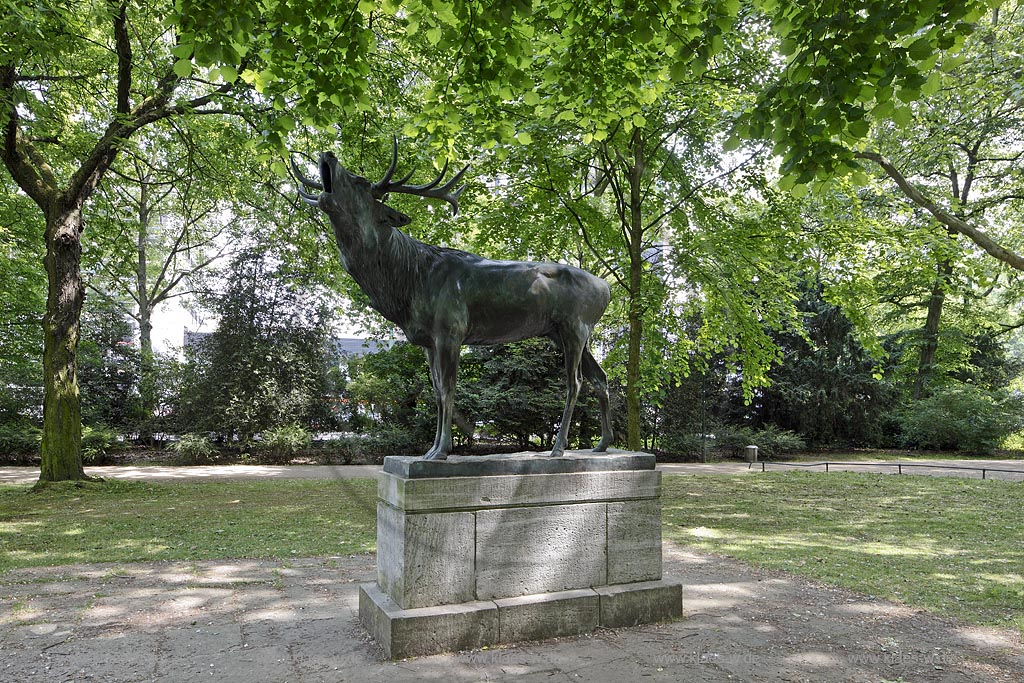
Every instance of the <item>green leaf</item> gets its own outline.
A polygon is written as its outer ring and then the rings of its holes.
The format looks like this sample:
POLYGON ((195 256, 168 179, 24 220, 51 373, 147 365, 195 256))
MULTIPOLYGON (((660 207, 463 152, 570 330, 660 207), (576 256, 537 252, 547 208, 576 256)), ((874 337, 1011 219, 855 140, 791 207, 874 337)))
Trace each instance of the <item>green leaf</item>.
POLYGON ((232 83, 238 79, 238 73, 236 68, 230 65, 222 65, 220 68, 220 74, 222 79, 227 83, 232 83))
POLYGON ((439 19, 446 24, 450 26, 457 26, 459 21, 452 9, 452 4, 447 0, 434 0, 431 5, 435 17, 439 19))
POLYGON ((884 118, 890 116, 896 107, 892 101, 886 100, 878 103, 871 111, 872 115, 880 118, 884 118))
POLYGON ((908 107, 898 107, 892 113, 892 118, 895 123, 901 127, 905 127, 911 124, 913 120, 913 111, 908 107))
POLYGON ((539 104, 541 100, 540 96, 537 92, 533 91, 529 91, 524 94, 524 103, 530 106, 535 106, 539 104))
POLYGON ((908 49, 908 53, 911 59, 918 61, 922 60, 930 56, 934 52, 934 47, 927 36, 923 36, 912 43, 908 49))
POLYGON ((192 74, 193 68, 192 62, 188 59, 183 58, 175 62, 173 70, 176 75, 181 78, 187 78, 192 74))
POLYGON ((171 54, 181 59, 187 59, 192 55, 193 49, 193 44, 180 44, 171 49, 171 54))
POLYGON ((427 38, 431 45, 436 46, 440 41, 442 35, 442 31, 440 27, 435 26, 427 30, 426 33, 427 38))
POLYGON ((532 137, 529 132, 524 131, 520 131, 516 136, 516 141, 520 144, 525 146, 532 144, 532 137))
POLYGON ((669 70, 670 78, 675 81, 680 81, 685 80, 689 73, 690 67, 689 62, 684 60, 679 60, 672 64, 669 70))
POLYGON ((922 94, 928 96, 935 94, 940 89, 942 81, 942 76, 940 72, 933 72, 921 89, 922 94))
POLYGON ((869 122, 865 119, 861 119, 851 122, 847 127, 847 132, 856 139, 860 139, 866 137, 870 128, 869 122))
POLYGON ((897 99, 905 103, 909 103, 914 101, 920 97, 921 92, 918 88, 906 87, 901 87, 896 94, 897 99))
POLYGON ((955 70, 965 62, 965 55, 956 55, 954 56, 950 56, 943 60, 941 67, 942 71, 949 72, 955 70))
POLYGON ((795 184, 796 176, 791 174, 788 174, 781 177, 777 183, 779 188, 784 191, 792 190, 795 184))

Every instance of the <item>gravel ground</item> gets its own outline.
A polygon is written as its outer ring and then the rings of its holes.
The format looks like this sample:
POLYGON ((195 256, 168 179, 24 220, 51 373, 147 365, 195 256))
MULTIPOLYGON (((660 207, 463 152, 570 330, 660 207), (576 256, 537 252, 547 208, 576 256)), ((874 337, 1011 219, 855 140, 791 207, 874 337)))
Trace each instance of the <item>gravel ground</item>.
POLYGON ((702 554, 665 544, 665 575, 682 581, 684 618, 669 624, 599 631, 592 635, 385 663, 357 621, 357 585, 375 578, 373 555, 260 561, 180 562, 23 569, 0 575, 0 681, 133 683, 141 681, 275 683, 452 681, 456 683, 490 681, 627 683, 632 681, 912 683, 1019 683, 1024 680, 1024 649, 1019 634, 959 624, 916 610, 776 572, 761 571, 722 557, 702 554))

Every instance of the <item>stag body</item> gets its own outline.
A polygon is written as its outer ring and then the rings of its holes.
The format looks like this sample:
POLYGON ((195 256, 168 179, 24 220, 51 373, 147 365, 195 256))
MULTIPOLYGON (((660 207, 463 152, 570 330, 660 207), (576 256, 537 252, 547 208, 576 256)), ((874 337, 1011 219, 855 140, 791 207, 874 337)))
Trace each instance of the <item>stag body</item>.
POLYGON ((584 376, 595 386, 601 410, 602 438, 595 451, 604 452, 612 441, 606 376, 588 349, 592 331, 611 299, 607 282, 573 266, 551 263, 489 260, 467 252, 427 245, 406 235, 398 229, 411 221, 408 217, 378 200, 388 192, 401 192, 444 199, 456 207, 460 190, 450 192, 466 169, 439 188, 444 172, 432 183, 421 186, 404 186, 410 175, 394 184, 390 183, 397 161, 397 143, 389 170, 381 182, 374 184, 345 170, 331 152, 320 155, 320 184, 307 179, 295 168, 297 177, 307 186, 321 190, 319 196, 302 192, 303 199, 325 211, 332 225, 343 266, 368 296, 373 307, 402 329, 409 341, 426 349, 437 406, 437 426, 434 442, 425 459, 445 459, 450 451, 455 386, 461 346, 500 344, 535 337, 548 337, 564 352, 567 387, 566 405, 551 455, 561 455, 566 447, 569 424, 584 376))

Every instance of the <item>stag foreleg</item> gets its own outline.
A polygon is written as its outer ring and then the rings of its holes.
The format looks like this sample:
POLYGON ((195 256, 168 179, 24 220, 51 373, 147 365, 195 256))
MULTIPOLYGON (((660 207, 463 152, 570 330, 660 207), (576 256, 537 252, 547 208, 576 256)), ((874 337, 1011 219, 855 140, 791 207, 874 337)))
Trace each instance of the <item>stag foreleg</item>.
POLYGON ((568 434, 577 398, 582 385, 581 360, 588 336, 570 333, 563 335, 560 341, 564 356, 566 384, 567 388, 566 397, 566 403, 559 430, 552 449, 551 456, 556 457, 562 456, 567 445, 568 439, 568 434))
POLYGON ((437 423, 434 442, 430 450, 424 455, 424 459, 446 459, 451 450, 452 440, 452 426, 455 390, 460 348, 459 344, 446 340, 435 340, 433 347, 427 347, 426 352, 428 360, 437 409, 437 423))

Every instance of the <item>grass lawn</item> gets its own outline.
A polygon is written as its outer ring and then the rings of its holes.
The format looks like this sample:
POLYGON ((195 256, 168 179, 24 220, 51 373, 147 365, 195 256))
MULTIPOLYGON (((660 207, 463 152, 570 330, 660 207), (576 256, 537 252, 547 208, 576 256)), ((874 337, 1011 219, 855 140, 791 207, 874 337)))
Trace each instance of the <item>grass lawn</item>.
POLYGON ((345 480, 226 481, 195 483, 148 483, 111 480, 101 484, 90 483, 78 488, 71 484, 54 485, 30 494, 28 486, 0 486, 0 572, 16 567, 61 565, 75 563, 335 555, 374 551, 375 547, 376 481, 353 479, 345 480))
MULTIPOLYGON (((979 623, 1024 629, 1024 485, 1014 482, 849 473, 782 472, 734 476, 706 475, 665 475, 664 480, 664 538, 686 546, 728 555, 750 563, 786 571, 979 623)), ((17 567, 78 563, 338 555, 374 551, 376 483, 371 480, 282 480, 155 483, 112 481, 100 484, 52 486, 30 494, 27 486, 0 485, 0 572, 17 567)))
POLYGON ((1017 482, 968 480, 954 478, 846 473, 772 472, 750 476, 676 475, 664 477, 664 538, 698 549, 720 553, 760 566, 788 571, 832 584, 979 623, 1024 629, 1024 485, 1017 482))

